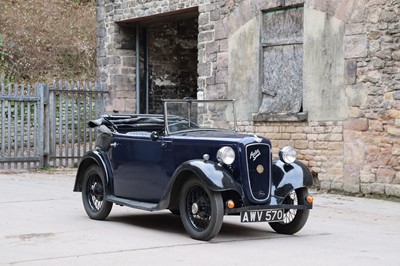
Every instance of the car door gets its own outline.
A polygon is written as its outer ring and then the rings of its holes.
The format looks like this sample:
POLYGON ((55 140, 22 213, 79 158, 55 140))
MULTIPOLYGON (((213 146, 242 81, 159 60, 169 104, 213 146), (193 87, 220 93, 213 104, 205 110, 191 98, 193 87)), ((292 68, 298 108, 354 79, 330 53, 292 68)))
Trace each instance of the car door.
POLYGON ((115 134, 111 144, 110 159, 113 171, 113 181, 114 195, 119 197, 132 199, 145 202, 151 202, 155 203, 159 201, 164 191, 169 179, 164 169, 164 147, 162 139, 155 141, 151 140, 149 136, 131 136, 124 134, 115 134))

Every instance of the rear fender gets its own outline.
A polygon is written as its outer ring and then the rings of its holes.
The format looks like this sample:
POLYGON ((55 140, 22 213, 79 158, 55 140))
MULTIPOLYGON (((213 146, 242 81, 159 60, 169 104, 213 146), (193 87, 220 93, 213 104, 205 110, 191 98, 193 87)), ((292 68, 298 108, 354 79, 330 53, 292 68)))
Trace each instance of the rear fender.
POLYGON ((284 198, 288 195, 290 191, 303 187, 309 187, 313 185, 313 178, 311 173, 307 167, 300 161, 296 161, 289 165, 283 163, 283 162, 279 160, 274 162, 272 168, 272 191, 273 195, 279 198, 284 198))
MULTIPOLYGON (((105 155, 103 151, 97 150, 93 150, 95 151, 90 151, 85 154, 81 159, 78 168, 73 191, 77 192, 81 192, 82 191, 82 187, 84 175, 86 170, 89 166, 93 164, 97 164, 103 171, 106 183, 110 184, 110 178, 111 168, 105 155)), ((107 185, 107 193, 108 195, 109 187, 109 186, 107 185)))

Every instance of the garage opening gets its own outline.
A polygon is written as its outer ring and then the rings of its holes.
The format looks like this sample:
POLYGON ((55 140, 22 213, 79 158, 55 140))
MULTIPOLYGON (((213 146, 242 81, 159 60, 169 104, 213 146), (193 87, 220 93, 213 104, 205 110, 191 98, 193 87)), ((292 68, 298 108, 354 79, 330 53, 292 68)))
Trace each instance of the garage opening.
POLYGON ((189 97, 196 98, 197 92, 197 63, 198 51, 197 47, 198 25, 198 8, 172 14, 165 14, 160 17, 146 17, 146 20, 135 21, 136 41, 136 50, 139 50, 139 56, 136 63, 136 85, 137 113, 162 113, 162 99, 181 99, 185 97, 189 97))

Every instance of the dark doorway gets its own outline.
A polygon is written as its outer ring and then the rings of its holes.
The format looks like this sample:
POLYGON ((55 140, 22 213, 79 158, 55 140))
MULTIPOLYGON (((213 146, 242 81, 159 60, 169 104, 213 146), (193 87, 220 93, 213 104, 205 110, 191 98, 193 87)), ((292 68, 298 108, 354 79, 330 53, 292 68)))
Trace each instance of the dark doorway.
POLYGON ((161 19, 156 19, 140 23, 138 28, 139 32, 138 36, 140 49, 140 90, 139 97, 140 107, 137 113, 162 113, 162 99, 180 99, 186 97, 191 97, 196 98, 197 92, 197 63, 198 51, 197 47, 198 25, 198 12, 189 14, 164 17, 161 19))

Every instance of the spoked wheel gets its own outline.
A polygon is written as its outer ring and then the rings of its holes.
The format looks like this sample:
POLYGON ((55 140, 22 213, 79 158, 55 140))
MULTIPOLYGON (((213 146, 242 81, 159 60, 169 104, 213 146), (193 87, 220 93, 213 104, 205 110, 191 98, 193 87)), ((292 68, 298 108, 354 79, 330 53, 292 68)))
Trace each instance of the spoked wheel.
MULTIPOLYGON (((278 233, 283 234, 293 234, 301 230, 304 226, 308 218, 309 214, 309 209, 287 209, 284 214, 283 221, 277 222, 269 223, 272 228, 278 233)), ((283 204, 296 205, 304 205, 306 202, 306 198, 308 195, 308 188, 301 188, 296 190, 291 191, 288 196, 284 199, 283 204)))
POLYGON ((195 179, 190 179, 183 187, 180 200, 180 213, 182 222, 186 230, 192 238, 199 240, 209 240, 217 235, 221 228, 223 222, 224 208, 222 197, 220 193, 211 191, 199 181, 195 179))
POLYGON ((98 220, 102 220, 106 218, 109 214, 112 208, 112 203, 105 200, 105 185, 103 173, 98 165, 92 165, 86 170, 83 182, 82 193, 82 198, 84 207, 86 212, 90 218, 98 220))

